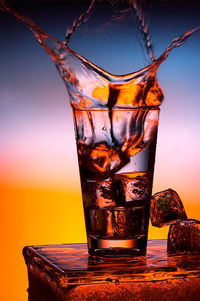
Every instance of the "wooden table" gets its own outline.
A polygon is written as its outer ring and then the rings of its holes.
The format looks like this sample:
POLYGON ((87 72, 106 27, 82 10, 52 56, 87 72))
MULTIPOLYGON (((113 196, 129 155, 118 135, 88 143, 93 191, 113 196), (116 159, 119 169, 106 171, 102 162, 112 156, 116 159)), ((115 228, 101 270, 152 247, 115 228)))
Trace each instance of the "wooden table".
POLYGON ((69 300, 92 301, 108 300, 133 301, 147 300, 150 301, 191 301, 200 300, 200 254, 185 254, 181 253, 173 254, 168 254, 166 250, 166 240, 153 240, 148 242, 147 257, 142 257, 122 259, 109 259, 103 260, 99 258, 94 259, 89 257, 86 244, 74 244, 31 246, 25 247, 23 251, 24 257, 28 268, 29 286, 29 301, 65 301, 69 300))

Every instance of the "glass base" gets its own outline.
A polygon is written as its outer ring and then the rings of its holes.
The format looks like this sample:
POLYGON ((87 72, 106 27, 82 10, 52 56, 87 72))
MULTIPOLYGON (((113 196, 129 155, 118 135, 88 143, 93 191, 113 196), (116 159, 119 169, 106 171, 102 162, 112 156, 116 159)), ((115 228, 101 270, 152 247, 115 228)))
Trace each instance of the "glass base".
POLYGON ((92 256, 109 257, 124 257, 141 256, 145 256, 146 252, 147 238, 147 236, 142 236, 135 238, 128 238, 124 239, 124 238, 120 239, 106 238, 107 239, 102 238, 98 238, 94 236, 89 236, 88 239, 88 248, 89 254, 92 256))

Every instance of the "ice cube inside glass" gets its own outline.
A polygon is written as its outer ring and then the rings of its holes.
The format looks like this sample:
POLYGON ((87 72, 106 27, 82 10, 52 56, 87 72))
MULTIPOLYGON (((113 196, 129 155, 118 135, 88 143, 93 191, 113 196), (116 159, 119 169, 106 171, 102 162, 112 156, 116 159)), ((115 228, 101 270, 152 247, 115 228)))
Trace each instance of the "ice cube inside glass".
POLYGON ((159 109, 152 108, 114 109, 110 110, 108 109, 95 109, 85 110, 75 109, 73 110, 81 184, 89 253, 91 256, 130 256, 145 255, 146 251, 149 217, 150 199, 151 199, 155 154, 159 109))

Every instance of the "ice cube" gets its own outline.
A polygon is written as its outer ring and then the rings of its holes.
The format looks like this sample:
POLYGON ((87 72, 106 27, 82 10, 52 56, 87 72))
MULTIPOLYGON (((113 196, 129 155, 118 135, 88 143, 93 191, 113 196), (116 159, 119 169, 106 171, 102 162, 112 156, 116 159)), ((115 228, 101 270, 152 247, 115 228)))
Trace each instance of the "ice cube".
POLYGON ((114 181, 114 185, 115 201, 117 205, 125 205, 125 204, 133 201, 144 200, 149 197, 150 193, 150 181, 147 175, 147 173, 143 172, 136 172, 132 173, 127 173, 119 174, 115 175, 114 181))
POLYGON ((131 159, 124 153, 118 149, 114 147, 109 145, 105 142, 101 142, 94 145, 78 145, 78 151, 79 161, 81 176, 86 177, 92 180, 101 180, 109 178, 111 176, 117 171, 126 165, 131 159))
POLYGON ((107 180, 109 181, 94 181, 82 182, 82 189, 84 206, 87 207, 91 207, 93 206, 101 208, 113 206, 115 205, 113 193, 113 186, 112 181, 107 180))
POLYGON ((188 220, 181 221, 175 224, 170 226, 170 228, 168 236, 168 251, 175 252, 175 251, 192 252, 200 252, 200 221, 192 219, 188 219, 188 220))
POLYGON ((157 193, 152 196, 151 203, 150 213, 151 221, 152 225, 158 227, 162 227, 167 225, 174 224, 179 221, 187 219, 187 216, 181 200, 177 192, 172 189, 168 189, 157 193))
POLYGON ((141 109, 136 112, 132 112, 134 113, 127 127, 128 127, 128 132, 126 135, 127 138, 126 138, 122 147, 122 150, 127 152, 129 155, 130 156, 134 156, 145 147, 143 140, 144 134, 144 124, 146 116, 148 113, 148 111, 147 110, 143 110, 141 109))
MULTIPOLYGON (((92 233, 93 235, 97 235, 104 236, 108 235, 108 231, 110 228, 108 224, 109 224, 109 217, 106 210, 97 208, 95 209, 90 209, 86 210, 86 216, 88 216, 87 224, 88 228, 88 233, 92 233)), ((110 232, 109 233, 110 235, 110 232)))
POLYGON ((113 198, 113 188, 112 181, 100 181, 102 182, 97 182, 96 191, 96 199, 98 207, 101 207, 99 208, 114 206, 115 204, 113 198))
POLYGON ((100 209, 90 210, 90 228, 91 232, 95 235, 100 235, 105 238, 108 237, 113 237, 117 238, 128 237, 134 235, 139 235, 144 234, 145 229, 144 226, 144 207, 136 208, 124 208, 116 207, 112 209, 100 209))
POLYGON ((145 149, 156 140, 158 124, 159 112, 155 110, 142 110, 142 109, 137 112, 135 116, 132 116, 132 120, 129 123, 129 128, 128 126, 129 131, 126 135, 126 139, 122 147, 122 150, 126 150, 129 156, 134 156, 139 152, 145 149))
POLYGON ((89 225, 88 223, 89 229, 89 233, 96 236, 101 236, 101 238, 113 237, 114 235, 114 211, 112 210, 101 208, 95 208, 97 209, 92 209, 88 211, 89 213, 89 225))
POLYGON ((124 235, 126 236, 128 231, 129 233, 130 231, 131 225, 132 219, 133 221, 133 217, 131 214, 127 214, 126 210, 118 209, 120 210, 115 210, 112 215, 112 219, 114 232, 114 236, 120 237, 124 235))
POLYGON ((109 85, 109 94, 106 89, 106 95, 109 96, 108 106, 113 106, 113 105, 121 107, 125 106, 126 107, 135 107, 160 105, 163 100, 163 93, 155 77, 152 73, 149 72, 136 77, 127 83, 119 84, 114 83, 109 85))
POLYGON ((88 223, 87 222, 88 228, 88 233, 97 236, 101 236, 101 238, 115 237, 116 238, 129 237, 139 235, 145 235, 145 208, 143 207, 128 208, 116 207, 112 207, 110 208, 103 208, 89 209, 85 211, 88 223))
POLYGON ((112 221, 113 233, 114 237, 127 237, 133 235, 138 235, 143 234, 144 230, 144 207, 128 208, 119 208, 121 207, 113 209, 112 212, 112 221))

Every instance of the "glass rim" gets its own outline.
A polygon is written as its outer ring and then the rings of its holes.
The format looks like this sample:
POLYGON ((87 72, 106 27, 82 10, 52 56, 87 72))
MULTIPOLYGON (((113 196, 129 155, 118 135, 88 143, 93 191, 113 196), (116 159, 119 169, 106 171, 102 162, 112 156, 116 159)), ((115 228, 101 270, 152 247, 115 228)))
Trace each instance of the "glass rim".
POLYGON ((72 106, 72 110, 75 111, 85 111, 83 112, 90 111, 94 111, 98 112, 99 110, 99 112, 106 111, 104 112, 113 111, 133 111, 138 110, 139 112, 139 110, 143 111, 141 110, 147 111, 145 110, 149 111, 151 110, 160 111, 160 107, 158 106, 146 106, 144 107, 131 107, 127 108, 119 107, 114 107, 111 109, 107 107, 106 109, 106 107, 98 108, 73 108, 72 106))

